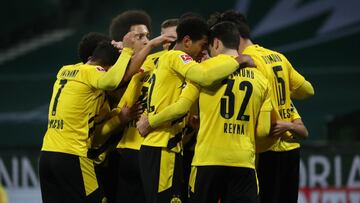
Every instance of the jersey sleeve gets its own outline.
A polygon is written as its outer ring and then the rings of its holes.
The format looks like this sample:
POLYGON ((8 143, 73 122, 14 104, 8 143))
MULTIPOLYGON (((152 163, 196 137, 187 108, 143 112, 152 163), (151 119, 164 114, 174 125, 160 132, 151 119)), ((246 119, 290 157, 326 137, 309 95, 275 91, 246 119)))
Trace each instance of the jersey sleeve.
POLYGON ((296 71, 288 60, 284 57, 285 62, 288 67, 289 73, 289 79, 290 91, 296 90, 298 88, 304 83, 305 79, 300 73, 296 71))
POLYGON ((84 78, 84 81, 91 86, 96 89, 107 90, 112 90, 116 88, 120 83, 126 71, 127 66, 131 58, 133 52, 134 51, 128 48, 124 48, 118 59, 114 65, 107 72, 101 67, 92 68, 87 70, 86 75, 84 78))
POLYGON ((264 94, 264 98, 265 98, 260 111, 264 112, 268 112, 272 111, 273 107, 271 101, 271 86, 270 88, 269 83, 267 83, 267 87, 264 94))
POLYGON ((119 102, 117 107, 120 108, 124 106, 125 104, 130 107, 134 105, 136 103, 137 99, 140 95, 143 82, 141 82, 142 78, 144 77, 144 73, 136 73, 132 78, 128 86, 119 102))
POLYGON ((149 115, 149 122, 151 127, 155 128, 169 121, 175 120, 175 119, 179 118, 187 113, 190 109, 193 103, 198 98, 199 94, 199 87, 191 82, 187 82, 187 86, 183 89, 178 100, 174 103, 168 106, 158 113, 153 115, 149 115))
POLYGON ((184 77, 186 76, 186 74, 191 67, 196 66, 197 66, 198 63, 196 61, 195 62, 191 56, 183 52, 173 52, 173 54, 171 54, 170 59, 171 61, 170 66, 174 71, 178 73, 184 77))
POLYGON ((186 79, 187 79, 196 83, 197 83, 202 86, 209 86, 213 84, 215 82, 225 78, 232 73, 238 69, 239 65, 239 64, 235 59, 234 57, 227 55, 219 55, 217 56, 204 61, 197 65, 189 68, 189 69, 186 74, 186 79))

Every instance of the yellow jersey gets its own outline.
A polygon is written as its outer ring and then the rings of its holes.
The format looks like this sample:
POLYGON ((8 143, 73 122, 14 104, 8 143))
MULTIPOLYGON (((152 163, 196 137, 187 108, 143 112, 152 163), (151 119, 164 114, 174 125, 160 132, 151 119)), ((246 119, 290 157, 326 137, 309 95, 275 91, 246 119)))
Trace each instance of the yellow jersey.
POLYGON ((271 87, 267 79, 255 68, 245 68, 238 70, 224 80, 219 88, 201 88, 199 99, 200 123, 200 128, 198 133, 192 165, 196 166, 213 165, 240 167, 255 168, 255 135, 258 118, 260 111, 272 111, 270 96, 271 87))
MULTIPOLYGON (((150 85, 150 76, 156 65, 160 56, 167 52, 167 49, 147 56, 146 60, 144 62, 141 67, 144 73, 138 73, 134 75, 129 84, 122 98, 121 99, 118 107, 121 108, 125 103, 129 106, 134 105, 138 100, 142 106, 146 107, 146 104, 148 89, 150 85)), ((126 148, 130 149, 139 150, 144 139, 140 134, 136 128, 136 119, 135 121, 130 122, 124 130, 124 133, 122 138, 116 148, 126 148)))
MULTIPOLYGON (((155 114, 176 101, 181 93, 182 90, 185 86, 185 79, 184 77, 188 69, 197 64, 189 55, 184 52, 177 50, 170 50, 165 53, 159 58, 158 63, 150 78, 150 84, 147 100, 147 114, 155 114)), ((174 122, 163 125, 147 135, 145 139, 143 140, 142 145, 158 147, 167 147, 168 141, 181 131, 183 127, 183 122, 174 122)), ((178 152, 182 149, 178 143, 172 150, 178 152)))
POLYGON ((90 137, 93 133, 95 129, 95 119, 97 114, 105 103, 105 94, 103 90, 98 89, 97 82, 98 78, 102 77, 106 72, 102 67, 84 64, 77 64, 73 65, 68 65, 61 68, 57 75, 57 79, 54 84, 52 96, 49 108, 48 123, 48 127, 43 142, 42 151, 62 152, 86 157, 90 142, 90 137))
MULTIPOLYGON (((271 95, 271 101, 274 107, 273 116, 276 120, 281 120, 289 122, 293 121, 293 115, 290 95, 292 91, 298 88, 305 82, 305 78, 299 73, 295 70, 287 59, 283 54, 267 49, 258 45, 251 45, 246 48, 243 52, 243 54, 247 54, 251 56, 254 60, 257 66, 257 69, 261 71, 268 80, 271 85, 272 92, 271 95)), ((270 150, 275 151, 288 151, 300 147, 300 144, 297 142, 292 142, 290 143, 280 137, 279 140, 272 146, 270 150)))

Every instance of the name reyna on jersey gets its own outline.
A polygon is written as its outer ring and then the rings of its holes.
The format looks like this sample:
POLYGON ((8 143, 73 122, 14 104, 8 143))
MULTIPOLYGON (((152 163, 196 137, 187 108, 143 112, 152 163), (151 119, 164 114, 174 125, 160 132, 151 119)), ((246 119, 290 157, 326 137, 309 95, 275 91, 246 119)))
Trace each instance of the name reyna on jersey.
POLYGON ((225 122, 224 125, 224 129, 223 127, 224 133, 229 134, 233 134, 244 135, 245 133, 244 124, 234 123, 229 123, 225 122))

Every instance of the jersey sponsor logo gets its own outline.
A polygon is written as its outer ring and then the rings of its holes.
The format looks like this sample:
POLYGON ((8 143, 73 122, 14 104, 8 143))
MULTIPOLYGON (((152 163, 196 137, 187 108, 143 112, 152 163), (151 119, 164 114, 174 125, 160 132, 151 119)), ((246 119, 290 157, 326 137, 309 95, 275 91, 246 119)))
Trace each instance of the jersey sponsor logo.
POLYGON ((181 55, 180 56, 180 57, 184 64, 186 64, 192 61, 193 61, 192 57, 187 54, 183 54, 181 55))
POLYGON ((96 67, 97 71, 102 72, 106 72, 106 70, 104 68, 100 67, 96 67))

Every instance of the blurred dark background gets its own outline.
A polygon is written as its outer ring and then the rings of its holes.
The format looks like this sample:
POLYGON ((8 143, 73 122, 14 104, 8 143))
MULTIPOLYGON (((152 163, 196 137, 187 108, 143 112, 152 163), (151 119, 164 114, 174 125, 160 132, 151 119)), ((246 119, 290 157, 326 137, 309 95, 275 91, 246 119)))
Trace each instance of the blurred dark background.
POLYGON ((0 148, 24 147, 39 148, 45 131, 48 106, 56 73, 62 65, 77 63, 77 45, 82 35, 90 31, 108 33, 108 26, 112 17, 126 9, 143 9, 149 13, 152 18, 152 37, 159 35, 160 24, 163 20, 180 16, 184 12, 197 12, 206 18, 215 11, 224 11, 228 9, 236 9, 246 13, 253 29, 253 41, 266 47, 280 51, 287 56, 295 68, 313 84, 316 94, 313 98, 305 101, 294 101, 310 132, 309 142, 348 142, 359 141, 359 119, 357 115, 360 103, 360 97, 358 93, 360 70, 356 49, 360 46, 360 16, 354 8, 360 8, 358 1, 345 0, 341 6, 335 4, 335 1, 290 1, 270 0, 238 1, 230 0, 219 3, 204 0, 194 1, 171 2, 163 0, 153 1, 107 0, 82 0, 78 1, 64 0, 45 0, 31 1, 11 0, 2 6, 0 14, 3 22, 0 45, 0 84, 3 94, 0 105, 0 125, 2 137, 0 148))

